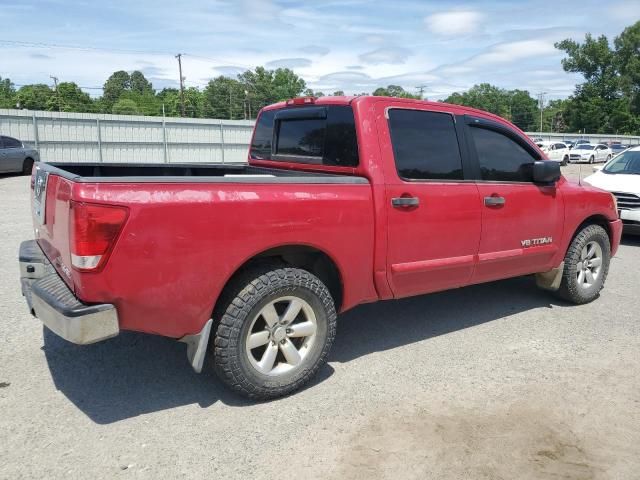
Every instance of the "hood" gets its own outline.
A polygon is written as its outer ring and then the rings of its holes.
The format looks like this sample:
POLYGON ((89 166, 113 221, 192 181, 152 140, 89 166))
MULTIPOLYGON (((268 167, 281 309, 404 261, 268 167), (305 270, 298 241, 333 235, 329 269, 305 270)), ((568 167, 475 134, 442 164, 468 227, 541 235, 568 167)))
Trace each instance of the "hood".
POLYGON ((596 187, 612 192, 621 192, 632 193, 640 195, 640 175, 620 174, 607 174, 600 171, 585 178, 584 181, 596 187))

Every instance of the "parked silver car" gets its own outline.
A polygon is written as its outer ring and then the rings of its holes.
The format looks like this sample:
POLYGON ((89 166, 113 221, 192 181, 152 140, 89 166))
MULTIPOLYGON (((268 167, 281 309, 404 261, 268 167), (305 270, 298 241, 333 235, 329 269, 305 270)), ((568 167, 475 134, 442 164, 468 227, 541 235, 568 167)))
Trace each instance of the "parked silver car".
POLYGON ((39 161, 39 154, 37 150, 23 144, 20 140, 6 136, 0 136, 0 173, 20 172, 26 175, 30 175, 34 162, 39 161))

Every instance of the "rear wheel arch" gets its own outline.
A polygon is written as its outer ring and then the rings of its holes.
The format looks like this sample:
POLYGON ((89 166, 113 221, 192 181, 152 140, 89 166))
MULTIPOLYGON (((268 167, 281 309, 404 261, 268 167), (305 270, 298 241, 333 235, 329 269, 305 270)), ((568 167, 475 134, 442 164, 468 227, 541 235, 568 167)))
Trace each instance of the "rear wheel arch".
POLYGON ((344 295, 343 278, 337 263, 329 254, 313 246, 298 244, 290 244, 271 248, 258 253, 252 256, 239 266, 227 280, 214 306, 214 316, 219 312, 224 310, 238 288, 242 285, 258 270, 265 270, 272 267, 293 267, 308 271, 314 275, 325 284, 333 299, 336 311, 340 311, 344 295))
POLYGON ((34 159, 30 157, 26 157, 23 161, 22 168, 22 173, 25 175, 30 175, 34 163, 34 159))

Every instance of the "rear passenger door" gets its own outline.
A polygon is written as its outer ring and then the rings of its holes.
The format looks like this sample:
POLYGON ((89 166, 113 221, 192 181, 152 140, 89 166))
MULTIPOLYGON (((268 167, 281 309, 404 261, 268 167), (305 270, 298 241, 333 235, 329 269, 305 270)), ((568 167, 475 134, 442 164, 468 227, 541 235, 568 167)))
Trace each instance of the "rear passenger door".
POLYGON ((395 297, 403 297, 461 286, 470 282, 480 238, 481 213, 478 189, 474 182, 466 179, 464 161, 466 151, 462 130, 458 128, 455 116, 445 112, 415 108, 409 109, 401 104, 396 108, 379 105, 378 119, 385 180, 385 208, 387 219, 387 278, 395 297))
POLYGON ((537 151, 516 132, 499 123, 473 117, 467 117, 467 129, 471 154, 476 159, 477 171, 477 184, 481 200, 482 220, 482 230, 477 264, 472 281, 476 283, 547 270, 552 267, 551 262, 557 250, 556 242, 561 238, 563 219, 563 207, 562 198, 555 185, 544 186, 533 183, 533 163, 539 159, 537 151))

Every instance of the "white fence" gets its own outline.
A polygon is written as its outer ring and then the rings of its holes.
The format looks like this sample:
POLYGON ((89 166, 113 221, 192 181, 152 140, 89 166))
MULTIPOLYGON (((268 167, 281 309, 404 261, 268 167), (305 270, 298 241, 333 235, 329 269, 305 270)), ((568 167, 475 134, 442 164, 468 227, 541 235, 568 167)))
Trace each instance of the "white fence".
POLYGON ((581 139, 585 139, 594 144, 601 143, 605 143, 618 141, 626 145, 636 145, 640 144, 640 136, 629 136, 610 134, 587 134, 565 133, 533 132, 525 132, 532 138, 540 138, 544 140, 555 141, 575 141, 581 139))
POLYGON ((0 109, 0 134, 17 138, 38 148, 42 161, 86 162, 167 163, 217 163, 246 161, 248 147, 254 122, 250 120, 225 120, 96 114, 66 113, 0 109))
MULTIPOLYGON (((250 120, 226 120, 96 114, 66 113, 0 109, 0 134, 15 137, 38 148, 42 161, 149 163, 217 163, 246 161, 254 121, 250 120)), ((640 136, 625 136, 598 134, 568 134, 537 132, 528 132, 529 137, 547 140, 565 140, 588 139, 593 143, 616 141, 633 145, 640 144, 640 136)))

